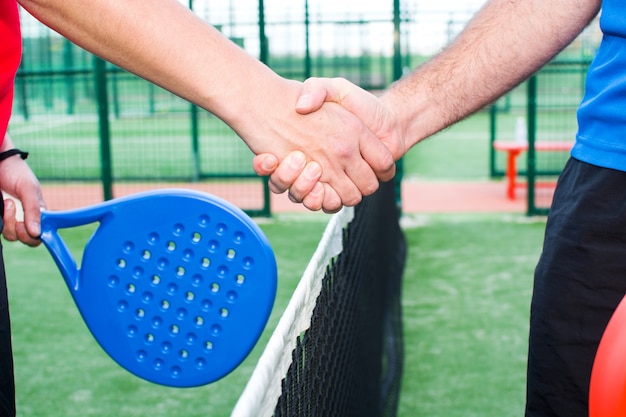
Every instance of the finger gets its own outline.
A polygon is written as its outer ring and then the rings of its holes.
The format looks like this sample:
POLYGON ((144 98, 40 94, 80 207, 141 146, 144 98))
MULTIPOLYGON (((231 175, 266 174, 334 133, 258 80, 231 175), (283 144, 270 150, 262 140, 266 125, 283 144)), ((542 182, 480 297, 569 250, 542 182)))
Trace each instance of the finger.
POLYGON ((323 212, 330 214, 338 212, 343 206, 342 201, 338 193, 328 184, 324 184, 324 193, 323 212))
MULTIPOLYGON (((34 239, 34 242, 37 242, 41 233, 41 211, 47 207, 39 189, 29 193, 25 193, 22 199, 23 212, 24 216, 23 218, 26 232, 30 238, 34 239)), ((27 242, 21 239, 19 240, 32 245, 30 240, 27 242)), ((18 229, 18 238, 20 235, 18 229)))
POLYGON ((258 154, 253 159, 253 168, 257 175, 262 176, 268 176, 272 174, 278 166, 279 164, 278 158, 272 154, 258 154))
POLYGON ((5 199, 4 202, 4 218, 3 216, 4 225, 2 233, 6 240, 13 242, 17 240, 16 225, 17 222, 16 217, 16 207, 15 202, 11 199, 5 199))
POLYGON ((395 176, 396 170, 395 160, 392 154, 382 141, 372 135, 367 135, 360 141, 359 145, 362 158, 364 159, 371 168, 378 179, 385 182, 390 180, 395 176))
POLYGON ((17 238, 19 241, 29 246, 34 247, 38 246, 41 242, 38 236, 32 236, 30 231, 28 231, 25 222, 17 222, 15 226, 15 230, 17 238))
POLYGON ((286 156, 278 166, 270 177, 269 183, 269 187, 271 191, 277 194, 283 193, 288 190, 302 172, 306 165, 306 158, 303 152, 295 151, 286 156))
MULTIPOLYGON (((318 182, 322 174, 322 168, 317 162, 313 161, 307 163, 301 174, 293 182, 289 190, 290 199, 295 202, 303 202, 304 198, 311 193, 318 182)), ((310 200, 314 200, 316 198, 312 196, 310 200)), ((320 202, 320 209, 321 207, 321 200, 320 202)))
POLYGON ((325 192, 325 188, 323 184, 319 182, 316 182, 312 190, 303 198, 302 203, 306 208, 312 211, 319 211, 323 207, 325 192))

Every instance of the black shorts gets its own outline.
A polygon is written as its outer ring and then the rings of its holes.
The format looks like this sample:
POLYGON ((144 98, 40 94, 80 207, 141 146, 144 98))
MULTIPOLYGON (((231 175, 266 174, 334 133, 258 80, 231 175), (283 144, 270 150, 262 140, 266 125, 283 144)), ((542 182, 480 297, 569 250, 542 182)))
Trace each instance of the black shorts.
MULTIPOLYGON (((10 417, 15 416, 15 393, 13 363, 10 322, 7 290, 5 269, 1 243, 0 240, 0 417, 10 417)), ((0 230, 2 232, 4 208, 2 195, 0 192, 0 230)))
POLYGON ((543 252, 536 269, 531 311, 528 365, 526 417, 587 417, 590 375, 596 350, 604 330, 613 312, 626 293, 626 173, 594 166, 570 158, 559 180, 547 224, 543 252))

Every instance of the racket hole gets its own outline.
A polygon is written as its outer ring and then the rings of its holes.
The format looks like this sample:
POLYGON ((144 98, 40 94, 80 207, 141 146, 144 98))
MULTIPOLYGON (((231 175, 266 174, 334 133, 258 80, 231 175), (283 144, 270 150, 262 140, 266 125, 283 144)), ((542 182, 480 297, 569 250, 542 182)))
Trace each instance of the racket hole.
POLYGON ((235 243, 240 243, 244 240, 245 236, 243 232, 236 232, 234 235, 234 239, 235 243))
POLYGON ((201 241, 201 237, 202 237, 200 233, 198 232, 193 232, 191 238, 192 243, 198 243, 201 241))
POLYGON ((174 366, 176 367, 172 367, 170 371, 170 376, 175 379, 180 377, 182 373, 182 371, 180 367, 174 366))
POLYGON ((155 370, 159 371, 160 370, 164 367, 164 361, 161 359, 156 359, 153 364, 155 370))
POLYGON ((253 258, 249 257, 245 257, 242 263, 244 268, 246 269, 250 269, 253 267, 254 263, 254 262, 253 258))
POLYGON ((156 244, 159 240, 160 239, 158 234, 156 233, 150 233, 148 237, 148 243, 153 245, 156 244))
POLYGON ((151 292, 144 292, 142 295, 142 299, 145 304, 148 304, 153 300, 154 296, 151 292))
POLYGON ((143 319, 145 316, 145 310, 140 308, 141 309, 137 309, 135 313, 135 317, 138 319, 143 319))
POLYGON ((188 314, 188 312, 186 309, 182 308, 181 308, 179 309, 178 309, 176 314, 179 320, 183 320, 188 314))
POLYGON ((126 291, 130 296, 130 294, 134 294, 136 291, 136 286, 134 284, 130 283, 126 286, 126 291))
POLYGON ((159 285, 161 281, 161 279, 159 275, 153 275, 151 279, 151 284, 155 286, 159 285))
POLYGON ((219 284, 214 282, 214 283, 211 284, 211 292, 215 293, 219 292, 220 288, 220 286, 219 284))
POLYGON ((220 317, 225 318, 227 318, 228 317, 230 313, 228 309, 226 308, 221 308, 220 311, 220 317))
POLYGON ((132 274, 134 278, 138 279, 142 277, 144 273, 144 272, 143 268, 139 267, 137 267, 133 269, 133 273, 132 274))
POLYGON ((200 327, 204 325, 204 318, 200 316, 198 316, 194 318, 194 324, 198 327, 200 327))
POLYGON ((216 233, 221 236, 225 234, 228 228, 227 227, 224 223, 219 223, 216 227, 216 233))
POLYGON ((143 260, 148 260, 150 259, 152 255, 150 251, 148 250, 144 250, 141 255, 143 260))
POLYGON ((202 358, 198 358, 195 362, 195 365, 198 370, 201 370, 205 368, 206 366, 206 360, 202 358))
POLYGON ((176 274, 178 277, 182 277, 184 276, 186 271, 184 267, 180 266, 179 265, 176 269, 176 274))
POLYGON ((197 338, 197 335, 194 333, 188 333, 186 336, 187 344, 192 345, 194 344, 197 338))
POLYGON ((162 300, 160 306, 163 311, 167 311, 170 307, 170 302, 167 300, 162 300))
POLYGON ((117 267, 121 269, 124 269, 126 267, 127 263, 125 259, 121 258, 122 259, 118 259, 117 263, 117 267))
POLYGON ((162 270, 167 268, 169 264, 168 260, 165 258, 160 258, 157 263, 157 267, 162 270))
POLYGON ((123 251, 128 254, 134 250, 134 246, 133 242, 129 241, 128 241, 123 244, 123 251))
POLYGON ((201 261, 201 266, 204 268, 208 268, 210 266, 211 262, 211 260, 209 258, 205 257, 203 257, 201 261))
POLYGON ((109 277, 108 285, 113 288, 118 286, 120 281, 119 277, 113 275, 109 277))
POLYGON ((233 249, 228 249, 226 255, 227 259, 231 260, 235 258, 236 254, 236 251, 233 249))
POLYGON ((152 344, 154 342, 155 338, 155 336, 153 334, 149 333, 145 335, 145 342, 148 344, 152 344))
POLYGON ((209 352, 213 350, 214 346, 213 342, 211 341, 205 341, 203 346, 205 350, 209 352))
POLYGON ((244 284, 246 279, 244 275, 242 274, 237 274, 235 278, 235 280, 238 285, 242 285, 244 284))
POLYGON ((176 294, 178 290, 178 286, 174 283, 171 283, 167 286, 167 290, 168 294, 172 295, 176 294))
POLYGON ((203 278, 201 275, 197 274, 192 277, 192 285, 196 287, 198 287, 202 284, 203 280, 203 278))
POLYGON ((179 351, 179 358, 182 360, 187 360, 189 357, 189 352, 186 350, 184 349, 179 351))
POLYGON ((138 328, 136 326, 132 325, 127 328, 127 336, 132 338, 136 336, 138 332, 138 328))
POLYGON ((175 235, 179 235, 183 234, 185 229, 184 225, 179 223, 174 225, 173 232, 175 235))
POLYGON ((185 293, 185 298, 187 302, 192 302, 195 298, 195 293, 189 291, 185 293))
POLYGON ((176 248, 176 243, 173 241, 169 241, 166 248, 169 252, 173 252, 176 248))
POLYGON ((208 245, 208 250, 211 252, 216 252, 219 248, 219 242, 218 242, 215 240, 211 240, 208 245))
POLYGON ((170 334, 174 336, 179 334, 180 330, 179 326, 175 325, 171 325, 170 328, 170 334))
POLYGON ((147 359, 148 355, 146 351, 142 350, 141 350, 136 353, 136 360, 139 362, 143 362, 147 359))

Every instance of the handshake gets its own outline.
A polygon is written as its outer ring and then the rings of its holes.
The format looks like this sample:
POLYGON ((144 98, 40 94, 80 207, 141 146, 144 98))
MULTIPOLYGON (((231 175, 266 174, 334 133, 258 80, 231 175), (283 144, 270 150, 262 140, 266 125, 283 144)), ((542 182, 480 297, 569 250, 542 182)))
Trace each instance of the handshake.
POLYGON ((396 173, 395 162, 403 156, 410 146, 404 139, 406 133, 403 129, 399 113, 394 106, 393 88, 379 98, 342 78, 310 78, 301 85, 301 90, 295 106, 298 117, 313 124, 315 131, 307 132, 305 136, 316 138, 298 142, 296 137, 292 146, 301 146, 291 150, 281 160, 274 153, 258 152, 253 161, 255 173, 269 177, 269 186, 271 191, 278 194, 288 191, 290 200, 295 203, 301 203, 310 210, 323 210, 330 213, 340 210, 342 206, 353 206, 359 203, 363 197, 373 193, 379 188, 379 181, 390 181, 396 173))

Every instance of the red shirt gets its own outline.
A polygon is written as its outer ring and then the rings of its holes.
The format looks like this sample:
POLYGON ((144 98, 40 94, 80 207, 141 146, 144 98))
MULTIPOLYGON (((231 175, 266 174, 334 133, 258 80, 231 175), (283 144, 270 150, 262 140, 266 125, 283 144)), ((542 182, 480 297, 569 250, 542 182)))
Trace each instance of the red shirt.
POLYGON ((21 57, 21 37, 18 8, 16 0, 0 0, 0 145, 4 138, 11 114, 14 86, 14 81, 21 57))

